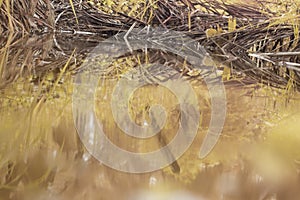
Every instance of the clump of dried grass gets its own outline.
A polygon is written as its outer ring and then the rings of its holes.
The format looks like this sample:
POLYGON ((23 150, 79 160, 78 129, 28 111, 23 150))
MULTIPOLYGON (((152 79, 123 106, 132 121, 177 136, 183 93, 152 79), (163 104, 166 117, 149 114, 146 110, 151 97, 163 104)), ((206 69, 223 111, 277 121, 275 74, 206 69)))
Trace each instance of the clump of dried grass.
POLYGON ((41 32, 45 31, 49 29, 53 29, 54 21, 54 14, 52 6, 50 0, 35 0, 25 1, 21 0, 13 1, 6 0, 0 3, 0 18, 1 24, 0 29, 0 33, 8 29, 11 32, 31 33, 33 32, 41 32))
MULTIPOLYGON (((249 79, 285 89, 289 91, 300 87, 299 40, 299 11, 297 6, 300 2, 278 1, 266 2, 262 0, 254 1, 247 5, 239 3, 223 2, 216 0, 205 0, 189 1, 179 0, 175 1, 159 0, 146 3, 138 1, 129 1, 113 2, 108 0, 104 1, 35 1, 24 2, 20 0, 14 2, 6 1, 2 2, 0 18, 2 22, 1 30, 9 30, 13 32, 36 32, 50 31, 84 34, 94 34, 108 37, 121 31, 126 31, 135 23, 136 27, 153 26, 161 26, 165 28, 180 31, 187 34, 204 46, 211 55, 222 64, 220 69, 225 71, 227 79, 243 76, 249 79)), ((1 72, 5 68, 1 65, 1 72)), ((3 57, 2 62, 6 59, 3 57)))
POLYGON ((80 1, 74 0, 71 5, 66 1, 53 2, 55 14, 55 30, 59 32, 80 33, 87 34, 97 34, 108 37, 121 31, 127 31, 135 22, 137 27, 143 27, 148 25, 155 26, 160 26, 168 29, 180 31, 187 34, 204 46, 214 58, 220 62, 222 66, 221 69, 227 69, 229 77, 245 76, 250 79, 277 87, 284 88, 288 90, 299 87, 299 56, 297 52, 300 52, 299 45, 299 12, 297 8, 299 1, 293 2, 287 2, 277 1, 267 2, 259 0, 251 2, 249 5, 239 3, 223 2, 216 0, 204 1, 206 0, 188 1, 180 0, 176 1, 158 0, 147 4, 136 1, 121 2, 117 3, 109 1, 80 1))

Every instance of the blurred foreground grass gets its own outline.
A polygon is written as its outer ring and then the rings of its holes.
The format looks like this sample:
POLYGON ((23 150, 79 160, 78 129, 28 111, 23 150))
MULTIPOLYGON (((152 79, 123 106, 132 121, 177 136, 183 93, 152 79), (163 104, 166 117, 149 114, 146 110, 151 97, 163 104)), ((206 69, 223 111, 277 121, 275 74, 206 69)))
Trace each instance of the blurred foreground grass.
MULTIPOLYGON (((171 191, 177 188, 185 188, 199 196, 209 199, 219 199, 222 195, 229 199, 240 198, 257 199, 262 195, 271 195, 275 193, 289 199, 288 194, 299 195, 298 191, 293 188, 299 186, 298 174, 300 154, 297 149, 300 144, 299 128, 299 107, 300 101, 298 92, 286 97, 285 91, 277 90, 264 86, 248 86, 227 84, 226 89, 227 93, 228 109, 225 127, 219 142, 211 154, 203 160, 198 159, 199 149, 208 127, 210 119, 210 105, 208 91, 200 80, 193 80, 191 83, 199 99, 199 106, 203 114, 197 138, 191 147, 178 161, 181 171, 177 173, 172 172, 170 167, 156 172, 140 175, 128 174, 115 171, 104 166, 89 155, 85 150, 78 138, 73 122, 71 97, 73 81, 72 75, 68 72, 62 76, 63 82, 58 84, 50 73, 37 85, 21 77, 1 90, 0 131, 0 172, 0 195, 2 199, 123 199, 132 192, 144 189, 171 191), (43 88, 53 87, 56 82, 55 90, 43 90, 43 88), (48 91, 54 91, 50 95, 48 91)), ((159 148, 160 144, 156 138, 140 141, 134 140, 124 135, 116 125, 112 116, 110 106, 110 96, 118 79, 103 79, 99 84, 96 102, 96 111, 107 135, 115 144, 131 151, 147 152, 159 148)), ((169 116, 168 121, 162 132, 169 141, 177 130, 179 112, 175 98, 166 89, 155 86, 149 86, 138 90, 130 101, 131 107, 131 114, 138 124, 143 123, 148 117, 147 107, 158 102, 166 106, 169 116)))

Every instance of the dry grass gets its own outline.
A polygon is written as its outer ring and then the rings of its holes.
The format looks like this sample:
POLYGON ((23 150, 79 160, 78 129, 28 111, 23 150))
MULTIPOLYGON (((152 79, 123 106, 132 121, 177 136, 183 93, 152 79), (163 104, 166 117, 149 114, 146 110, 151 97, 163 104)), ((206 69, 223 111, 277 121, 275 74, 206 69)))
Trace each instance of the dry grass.
MULTIPOLYGON (((299 88, 299 66, 295 66, 299 61, 299 1, 250 1, 248 6, 218 1, 168 1, 164 0, 150 1, 83 1, 54 1, 56 7, 51 11, 50 1, 19 1, 0 0, 0 22, 0 33, 9 30, 10 34, 0 38, 0 199, 124 199, 130 191, 135 192, 139 189, 170 190, 184 188, 208 199, 220 199, 221 195, 237 199, 250 199, 271 198, 275 192, 278 199, 292 199, 299 196, 299 187, 298 173, 300 156, 297 152, 300 141, 297 133, 299 117, 295 112, 299 112, 299 94, 295 92, 295 88, 299 88), (228 116, 220 142, 209 157, 204 160, 198 159, 198 152, 209 123, 210 104, 208 94, 200 80, 188 74, 193 72, 185 64, 183 59, 174 59, 173 55, 158 51, 148 51, 149 55, 139 52, 120 58, 108 68, 98 92, 99 99, 107 99, 100 102, 97 110, 99 119, 106 120, 103 127, 110 132, 109 137, 121 146, 130 150, 148 151, 159 147, 158 138, 153 138, 148 144, 144 141, 135 141, 122 135, 111 117, 109 97, 117 80, 121 75, 142 63, 168 61, 189 80, 197 92, 200 106, 204 114, 197 138, 189 151, 177 161, 181 169, 180 173, 174 173, 171 167, 152 173, 141 175, 126 174, 114 171, 100 164, 87 153, 80 142, 74 127, 71 109, 72 75, 78 71, 86 53, 104 38, 94 37, 87 51, 80 48, 87 40, 81 44, 76 34, 69 35, 59 34, 29 37, 24 39, 14 33, 42 32, 46 30, 75 30, 88 31, 99 34, 105 38, 119 31, 126 31, 134 22, 141 27, 148 25, 162 26, 184 32, 200 42, 218 61, 218 68, 222 70, 228 93, 228 116), (251 83, 258 81, 265 84, 246 85, 249 78, 251 83), (235 80, 242 80, 243 85, 235 84, 235 80), (285 89, 273 89, 270 85, 285 89), (233 189, 227 185, 235 185, 233 189)), ((163 132, 168 142, 176 127, 171 124, 178 118, 178 108, 171 94, 156 86, 149 86, 136 92, 135 98, 130 99, 131 107, 130 113, 138 124, 148 120, 149 104, 163 102, 170 113, 170 121, 163 132), (154 97, 150 95, 158 91, 159 95, 154 97)))
POLYGON ((274 1, 268 2, 260 0, 248 2, 230 1, 223 2, 216 0, 174 1, 158 0, 145 3, 141 1, 121 1, 117 2, 109 1, 54 1, 52 10, 49 1, 31 1, 27 2, 17 1, 13 4, 8 1, 2 2, 0 19, 2 23, 1 30, 10 30, 10 32, 20 32, 24 33, 35 32, 69 31, 71 33, 81 31, 108 37, 121 31, 127 31, 135 21, 137 27, 143 27, 148 25, 159 26, 183 32, 191 36, 207 49, 215 59, 219 60, 227 70, 229 75, 235 77, 241 73, 254 80, 277 87, 284 88, 289 91, 299 87, 299 54, 300 50, 299 39, 299 16, 298 7, 299 1, 274 1))

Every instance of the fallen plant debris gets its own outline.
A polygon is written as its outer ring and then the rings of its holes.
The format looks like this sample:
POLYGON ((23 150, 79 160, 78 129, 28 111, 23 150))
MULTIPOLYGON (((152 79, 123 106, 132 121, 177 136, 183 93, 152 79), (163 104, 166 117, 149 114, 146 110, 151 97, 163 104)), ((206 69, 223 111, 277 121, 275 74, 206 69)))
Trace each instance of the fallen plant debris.
POLYGON ((293 88, 299 88, 299 50, 299 11, 294 9, 293 4, 280 2, 253 1, 252 4, 228 3, 215 0, 181 0, 175 1, 161 0, 145 2, 127 2, 97 1, 37 0, 27 1, 17 0, 12 2, 4 0, 1 4, 0 22, 1 20, 0 32, 19 32, 23 34, 30 33, 42 34, 51 32, 57 34, 86 35, 98 35, 107 38, 121 31, 127 31, 135 23, 136 27, 144 27, 149 25, 154 27, 159 26, 169 29, 183 32, 199 42, 222 66, 227 68, 231 77, 243 75, 250 79, 268 84, 276 87, 287 88, 292 84, 293 88), (287 12, 280 16, 278 12, 283 12, 287 12), (276 10, 270 8, 282 8, 276 10))

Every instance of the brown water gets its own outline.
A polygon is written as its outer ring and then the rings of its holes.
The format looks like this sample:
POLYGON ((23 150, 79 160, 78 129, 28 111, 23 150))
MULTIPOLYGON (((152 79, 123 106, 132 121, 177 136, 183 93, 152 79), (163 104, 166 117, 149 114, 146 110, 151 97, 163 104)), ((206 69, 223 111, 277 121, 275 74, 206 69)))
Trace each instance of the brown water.
MULTIPOLYGON (((28 39, 19 41, 16 45, 2 50, 0 56, 2 62, 1 71, 3 73, 0 96, 0 199, 146 199, 203 199, 207 200, 236 199, 296 199, 300 198, 299 181, 300 153, 298 149, 300 142, 299 128, 300 114, 299 109, 300 101, 298 93, 280 90, 257 84, 246 85, 236 81, 227 81, 225 85, 227 98, 227 113, 222 135, 212 152, 204 159, 199 159, 199 150, 208 129, 210 120, 211 104, 209 94, 205 84, 201 78, 197 77, 184 76, 195 92, 201 113, 197 135, 192 145, 177 161, 178 170, 174 169, 174 165, 150 173, 133 174, 116 171, 104 165, 88 153, 79 138, 75 128, 72 110, 72 97, 74 84, 75 64, 74 57, 65 71, 57 68, 63 69, 73 50, 71 45, 64 49, 65 55, 53 55, 58 52, 53 41, 49 39, 31 39, 34 45, 28 39), (45 70, 39 67, 40 63, 49 67, 45 70), (24 63, 24 59, 28 59, 24 65, 18 63, 24 63), (24 68, 21 74, 20 68, 24 68)), ((179 125, 180 112, 176 98, 169 90, 156 84, 148 85, 136 90, 129 101, 130 106, 129 113, 134 122, 139 125, 149 122, 149 106, 160 103, 165 108, 168 116, 165 126, 158 136, 143 140, 130 137, 124 134, 116 124, 112 115, 111 104, 111 96, 121 74, 130 68, 128 62, 121 62, 119 72, 113 72, 108 76, 99 79, 95 101, 97 118, 103 125, 103 129, 109 139, 118 146, 131 152, 147 152, 157 150, 174 137, 179 125)), ((75 56, 82 56, 84 49, 78 49, 75 56)))

